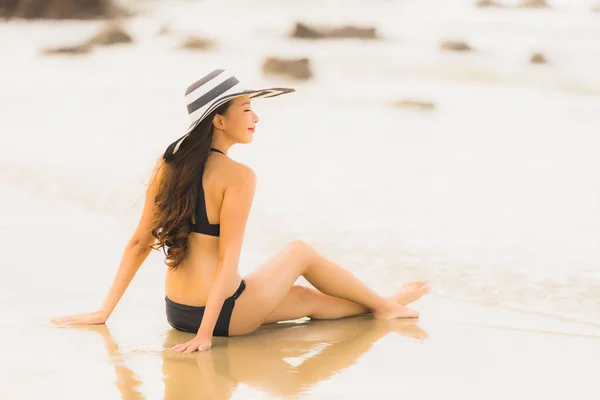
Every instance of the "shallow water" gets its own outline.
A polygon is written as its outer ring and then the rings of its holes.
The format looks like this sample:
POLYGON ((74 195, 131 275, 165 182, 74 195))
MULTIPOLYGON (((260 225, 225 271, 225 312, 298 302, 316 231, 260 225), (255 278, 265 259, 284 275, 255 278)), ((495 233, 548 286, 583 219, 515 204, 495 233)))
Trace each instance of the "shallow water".
MULTIPOLYGON (((587 3, 555 2, 556 10, 474 10, 468 2, 374 2, 371 8, 358 1, 336 8, 342 2, 301 3, 264 1, 230 2, 237 14, 220 13, 217 2, 146 2, 146 12, 125 23, 136 39, 136 45, 94 50, 90 55, 69 58, 39 56, 41 47, 76 42, 94 32, 99 22, 12 22, 0 24, 0 49, 3 67, 0 76, 0 184, 26 191, 44 204, 59 203, 97 219, 115 231, 114 246, 122 246, 138 220, 144 188, 155 158, 185 130, 187 120, 182 95, 188 83, 212 68, 226 67, 252 85, 294 86, 296 94, 253 103, 261 118, 253 145, 231 149, 231 156, 251 166, 259 175, 259 186, 249 223, 241 269, 248 272, 291 239, 303 238, 378 289, 389 293, 409 279, 429 279, 440 295, 600 323, 600 194, 599 173, 600 83, 600 18, 587 11, 587 3), (317 22, 377 22, 385 41, 296 42, 284 37, 296 18, 317 22), (305 84, 260 76, 260 61, 267 55, 310 56, 316 77, 305 84), (209 35, 220 42, 216 52, 192 53, 176 49, 183 36, 192 33, 209 35), (471 54, 451 54, 438 51, 439 40, 465 37, 478 51, 471 54), (405 97, 433 100, 438 106, 430 112, 395 109, 390 103, 405 97), (532 50, 544 51, 553 63, 544 67, 527 64, 532 50), (172 24, 173 33, 164 37, 155 35, 163 22, 172 24)), ((160 274, 147 279, 159 288, 160 274)), ((106 267, 116 269, 116 257, 106 267)))
MULTIPOLYGON (((0 209, 0 237, 5 245, 3 264, 4 279, 0 280, 0 398, 12 400, 59 396, 64 399, 207 399, 216 400, 290 398, 365 398, 377 393, 378 398, 394 399, 401 395, 432 400, 444 396, 472 400, 541 397, 552 400, 570 397, 596 399, 595 374, 600 356, 600 327, 581 324, 447 299, 431 294, 415 305, 423 313, 419 321, 398 320, 387 322, 356 318, 333 321, 302 321, 266 326, 254 334, 236 338, 215 338, 211 351, 186 355, 170 352, 166 349, 193 336, 170 329, 165 317, 161 283, 164 272, 158 252, 152 254, 139 272, 106 325, 63 329, 49 325, 48 320, 56 315, 95 309, 101 302, 112 279, 126 233, 108 218, 96 217, 66 204, 52 206, 23 192, 1 188, 0 195, 6 206, 0 209)), ((244 263, 246 273, 250 263, 244 263)))

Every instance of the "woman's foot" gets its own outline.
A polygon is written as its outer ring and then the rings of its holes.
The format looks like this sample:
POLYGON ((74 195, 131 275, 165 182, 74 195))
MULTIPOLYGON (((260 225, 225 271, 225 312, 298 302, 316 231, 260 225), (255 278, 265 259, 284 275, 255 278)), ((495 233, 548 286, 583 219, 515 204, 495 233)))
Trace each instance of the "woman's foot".
POLYGON ((420 315, 417 311, 406 307, 393 301, 389 301, 389 303, 385 309, 380 310, 372 312, 373 318, 380 320, 387 320, 399 318, 416 318, 420 315))
POLYGON ((431 286, 428 282, 424 281, 416 281, 407 283, 402 287, 401 291, 394 295, 389 298, 403 306, 405 306, 417 300, 426 294, 430 292, 431 286))

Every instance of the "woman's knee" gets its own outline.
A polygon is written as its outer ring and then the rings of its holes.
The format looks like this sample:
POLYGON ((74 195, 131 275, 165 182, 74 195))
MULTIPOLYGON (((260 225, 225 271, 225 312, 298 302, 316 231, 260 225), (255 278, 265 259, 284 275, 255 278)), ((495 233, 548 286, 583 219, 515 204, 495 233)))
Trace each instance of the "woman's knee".
POLYGON ((307 316, 314 311, 315 305, 315 301, 317 298, 317 292, 315 289, 298 285, 292 287, 291 291, 293 294, 297 304, 302 305, 307 316))
POLYGON ((317 256, 317 252, 307 243, 301 240, 293 240, 287 244, 286 249, 308 260, 310 260, 317 256))
POLYGON ((305 303, 311 303, 314 298, 316 290, 305 286, 298 285, 294 285, 290 290, 291 294, 293 294, 297 301, 305 303))

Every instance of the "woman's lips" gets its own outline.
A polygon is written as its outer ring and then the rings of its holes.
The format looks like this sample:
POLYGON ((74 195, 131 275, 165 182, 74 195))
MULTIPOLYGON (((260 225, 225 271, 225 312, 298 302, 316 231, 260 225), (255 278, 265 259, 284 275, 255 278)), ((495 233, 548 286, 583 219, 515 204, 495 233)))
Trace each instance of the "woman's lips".
POLYGON ((248 128, 248 130, 254 133, 255 129, 253 126, 252 128, 248 128))

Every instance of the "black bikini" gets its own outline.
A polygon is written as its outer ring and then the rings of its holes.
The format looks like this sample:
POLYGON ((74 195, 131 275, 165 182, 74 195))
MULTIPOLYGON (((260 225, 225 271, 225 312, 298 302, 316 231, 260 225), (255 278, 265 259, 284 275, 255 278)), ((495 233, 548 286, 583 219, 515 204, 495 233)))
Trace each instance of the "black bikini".
MULTIPOLYGON (((205 311, 205 306, 192 306, 174 302, 165 296, 166 306, 166 313, 169 324, 174 328, 181 331, 193 333, 197 333, 205 311)), ((245 281, 243 279, 235 293, 224 301, 223 306, 220 312, 213 331, 213 336, 220 336, 225 337, 229 336, 229 326, 231 317, 235 304, 236 299, 242 294, 246 287, 245 281)))
MULTIPOLYGON (((205 306, 192 306, 174 302, 165 296, 167 320, 172 327, 178 330, 188 332, 197 333, 205 310, 205 306)), ((206 235, 220 237, 220 224, 210 224, 207 215, 204 189, 200 181, 195 212, 195 224, 192 225, 193 232, 206 235)), ((244 280, 242 280, 236 292, 225 300, 219 315, 213 331, 213 336, 229 336, 229 325, 236 299, 240 296, 245 289, 246 285, 244 280)), ((211 147, 209 151, 224 153, 219 150, 211 147)))
MULTIPOLYGON (((195 224, 192 225, 193 232, 200 233, 216 237, 220 236, 220 224, 209 224, 208 217, 206 208, 205 195, 202 183, 202 174, 200 179, 201 179, 198 191, 197 200, 195 210, 195 224)), ((210 151, 217 152, 223 154, 225 153, 219 150, 214 148, 210 148, 210 151)))

